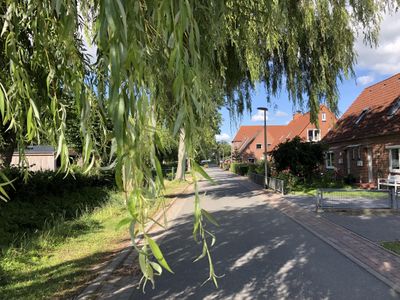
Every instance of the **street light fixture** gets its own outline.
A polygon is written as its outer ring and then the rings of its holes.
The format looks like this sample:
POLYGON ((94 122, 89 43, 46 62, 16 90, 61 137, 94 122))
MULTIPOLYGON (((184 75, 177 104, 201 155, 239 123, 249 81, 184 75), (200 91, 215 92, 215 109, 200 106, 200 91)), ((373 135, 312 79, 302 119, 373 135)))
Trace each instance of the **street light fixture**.
POLYGON ((267 157, 267 131, 266 118, 266 114, 268 110, 268 108, 264 107, 259 107, 256 109, 264 112, 264 159, 265 177, 265 187, 269 188, 268 187, 268 176, 267 157))

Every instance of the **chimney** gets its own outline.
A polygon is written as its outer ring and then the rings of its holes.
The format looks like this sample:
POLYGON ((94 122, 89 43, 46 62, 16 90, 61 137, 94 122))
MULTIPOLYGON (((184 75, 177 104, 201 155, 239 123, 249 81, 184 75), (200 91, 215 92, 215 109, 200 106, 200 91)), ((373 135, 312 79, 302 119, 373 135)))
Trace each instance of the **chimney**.
POLYGON ((295 120, 302 116, 302 112, 298 110, 299 111, 296 111, 293 115, 293 120, 295 120))

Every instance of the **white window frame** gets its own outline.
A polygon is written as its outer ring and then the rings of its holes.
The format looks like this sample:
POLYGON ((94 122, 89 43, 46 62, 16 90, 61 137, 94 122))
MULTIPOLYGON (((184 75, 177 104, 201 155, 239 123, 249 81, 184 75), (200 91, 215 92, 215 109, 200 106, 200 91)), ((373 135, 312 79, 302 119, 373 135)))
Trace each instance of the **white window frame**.
POLYGON ((327 169, 332 169, 336 168, 334 166, 334 152, 332 151, 328 151, 324 154, 326 155, 325 162, 325 164, 327 169))
POLYGON ((389 168, 390 172, 395 173, 400 173, 400 146, 398 147, 390 147, 389 150, 389 168), (392 151, 394 150, 398 150, 398 156, 399 164, 399 168, 397 169, 393 169, 392 166, 392 151))
POLYGON ((307 136, 307 140, 310 142, 316 142, 321 140, 321 133, 319 129, 308 129, 307 136), (314 132, 312 134, 312 138, 310 141, 310 132, 314 132), (316 132, 318 132, 318 138, 316 138, 316 132))
POLYGON ((256 145, 256 149, 262 149, 262 144, 258 143, 256 145), (260 147, 257 146, 260 145, 260 147))
POLYGON ((324 112, 322 112, 321 118, 323 122, 326 122, 326 113, 324 112))
POLYGON ((248 158, 248 162, 251 163, 255 163, 255 158, 248 158))

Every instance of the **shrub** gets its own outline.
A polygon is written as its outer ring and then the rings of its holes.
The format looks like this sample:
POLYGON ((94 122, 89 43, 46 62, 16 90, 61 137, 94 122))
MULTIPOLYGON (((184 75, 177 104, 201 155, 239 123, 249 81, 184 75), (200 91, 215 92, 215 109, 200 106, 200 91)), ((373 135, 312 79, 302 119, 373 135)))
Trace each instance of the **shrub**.
POLYGON ((324 146, 319 143, 312 143, 303 141, 299 136, 278 145, 271 153, 277 170, 279 172, 287 170, 293 175, 304 178, 311 179, 316 173, 323 162, 324 158, 323 154, 324 150, 324 146))
POLYGON ((300 178, 294 175, 290 172, 287 170, 280 172, 276 175, 276 178, 283 180, 284 180, 285 184, 285 188, 287 191, 291 191, 296 189, 301 180, 300 178))
POLYGON ((230 168, 231 172, 232 172, 239 175, 243 176, 248 174, 249 166, 248 164, 244 163, 232 163, 230 166, 230 168))

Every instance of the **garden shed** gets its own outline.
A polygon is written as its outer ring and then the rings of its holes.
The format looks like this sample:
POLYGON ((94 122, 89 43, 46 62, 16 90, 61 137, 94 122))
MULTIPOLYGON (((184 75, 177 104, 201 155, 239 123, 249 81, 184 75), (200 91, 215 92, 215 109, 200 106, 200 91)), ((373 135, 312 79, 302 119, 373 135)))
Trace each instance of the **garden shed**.
MULTIPOLYGON (((54 147, 50 146, 42 145, 38 145, 36 146, 28 146, 25 151, 25 155, 28 162, 30 172, 31 171, 50 170, 54 171, 56 168, 56 162, 55 151, 54 147)), ((20 161, 19 152, 15 151, 12 157, 11 165, 16 166, 20 165, 20 161)))

